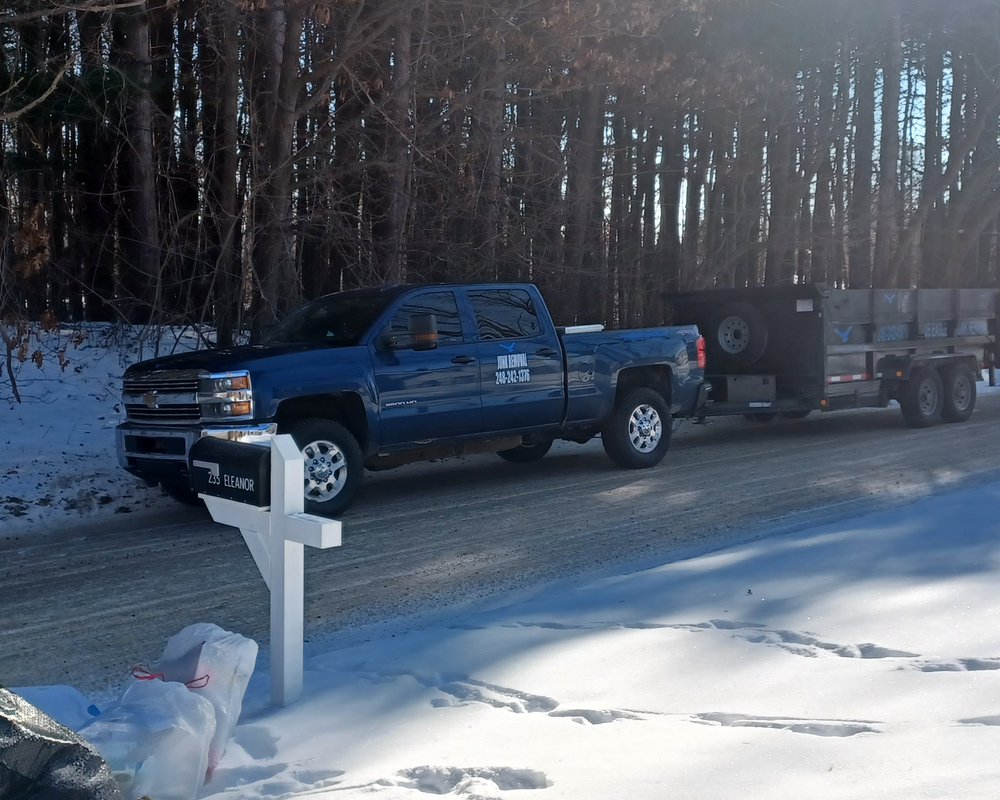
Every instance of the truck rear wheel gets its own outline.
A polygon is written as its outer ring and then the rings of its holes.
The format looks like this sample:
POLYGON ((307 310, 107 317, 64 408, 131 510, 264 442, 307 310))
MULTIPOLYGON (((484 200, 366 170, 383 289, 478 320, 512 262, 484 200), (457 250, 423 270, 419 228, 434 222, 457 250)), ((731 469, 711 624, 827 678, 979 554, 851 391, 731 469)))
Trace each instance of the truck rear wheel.
POLYGON ((501 451, 497 451, 497 455, 507 461, 514 463, 529 463, 543 458, 551 448, 553 442, 550 440, 527 444, 522 444, 516 447, 501 451))
POLYGON ((948 422, 964 422, 970 418, 974 409, 977 395, 975 377, 971 369, 966 364, 955 364, 945 371, 942 379, 943 385, 943 401, 942 418, 948 422))
POLYGON ((283 431, 292 435, 304 458, 304 489, 305 511, 329 518, 340 514, 351 505, 359 489, 363 471, 363 457, 360 446, 351 432, 344 426, 334 421, 320 418, 309 418, 293 422, 283 431))
POLYGON ((607 455, 619 466, 632 469, 653 467, 661 461, 669 447, 672 430, 672 421, 667 404, 662 395, 652 389, 643 387, 631 390, 617 400, 611 415, 602 428, 602 442, 607 455))
POLYGON ((904 419, 909 426, 919 428, 935 425, 941 420, 944 404, 944 393, 942 379, 936 370, 925 366, 913 370, 909 380, 903 382, 900 386, 898 398, 904 419))

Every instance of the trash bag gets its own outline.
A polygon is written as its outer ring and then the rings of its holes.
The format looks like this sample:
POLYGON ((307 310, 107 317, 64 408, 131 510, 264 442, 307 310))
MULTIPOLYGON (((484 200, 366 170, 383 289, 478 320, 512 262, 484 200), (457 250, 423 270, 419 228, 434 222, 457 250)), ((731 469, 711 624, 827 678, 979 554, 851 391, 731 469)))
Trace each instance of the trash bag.
POLYGON ((118 800, 121 796, 111 772, 94 746, 14 693, 0 686, 0 798, 7 800, 118 800))
POLYGON ((208 776, 224 755, 227 742, 234 735, 247 686, 254 669, 258 648, 256 642, 239 634, 229 632, 212 623, 197 623, 187 627, 169 639, 158 664, 156 673, 166 681, 176 681, 186 684, 191 691, 211 702, 216 713, 216 730, 209 749, 208 776))
POLYGON ((78 731, 98 749, 110 768, 126 800, 148 796, 157 800, 193 800, 204 783, 207 769, 209 745, 215 733, 215 710, 208 700, 190 691, 183 684, 158 680, 142 680, 130 684, 119 701, 78 731))

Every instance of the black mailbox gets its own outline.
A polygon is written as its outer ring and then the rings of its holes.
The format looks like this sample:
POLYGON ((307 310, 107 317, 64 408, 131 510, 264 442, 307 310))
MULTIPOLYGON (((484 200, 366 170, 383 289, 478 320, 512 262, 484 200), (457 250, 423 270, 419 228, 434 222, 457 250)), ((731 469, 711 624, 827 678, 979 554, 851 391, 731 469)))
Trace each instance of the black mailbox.
POLYGON ((192 488, 195 492, 231 500, 257 507, 270 506, 270 472, 271 450, 269 445, 238 443, 211 437, 203 437, 192 446, 188 456, 192 488))

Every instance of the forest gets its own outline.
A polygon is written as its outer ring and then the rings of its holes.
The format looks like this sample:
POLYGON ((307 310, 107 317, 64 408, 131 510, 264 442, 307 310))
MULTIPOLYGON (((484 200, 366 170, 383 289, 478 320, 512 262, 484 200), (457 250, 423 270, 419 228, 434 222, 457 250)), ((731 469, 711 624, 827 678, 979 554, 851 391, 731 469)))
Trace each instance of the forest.
POLYGON ((814 282, 849 288, 997 286, 1000 269, 1000 4, 991 0, 180 0, 4 0, 0 25, 0 310, 10 318, 214 325, 224 346, 240 331, 262 329, 304 300, 336 290, 393 282, 528 280, 540 285, 559 323, 658 324, 667 291, 814 282))

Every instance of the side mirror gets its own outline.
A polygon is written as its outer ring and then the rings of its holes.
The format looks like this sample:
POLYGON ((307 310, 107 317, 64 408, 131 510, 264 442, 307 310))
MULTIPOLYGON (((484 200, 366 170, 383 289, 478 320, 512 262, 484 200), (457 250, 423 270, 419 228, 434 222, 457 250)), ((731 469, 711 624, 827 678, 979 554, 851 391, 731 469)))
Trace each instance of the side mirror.
POLYGON ((436 349, 438 345, 438 334, 435 315, 431 314, 415 315, 409 319, 409 336, 414 350, 427 350, 436 349))
POLYGON ((391 351, 410 349, 417 351, 437 349, 438 343, 438 335, 435 315, 427 314, 423 315, 415 315, 410 318, 408 332, 404 334, 385 333, 378 338, 376 346, 380 349, 391 351))

